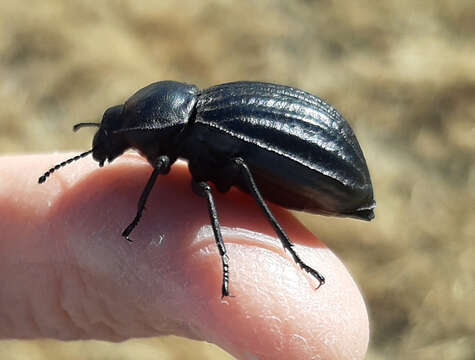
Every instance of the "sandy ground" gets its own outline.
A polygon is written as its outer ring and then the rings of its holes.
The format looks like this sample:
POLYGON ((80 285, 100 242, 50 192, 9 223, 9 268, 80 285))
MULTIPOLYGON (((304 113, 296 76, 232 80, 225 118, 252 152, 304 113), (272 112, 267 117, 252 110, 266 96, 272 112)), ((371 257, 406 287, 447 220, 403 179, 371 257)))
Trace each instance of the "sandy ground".
MULTIPOLYGON (((108 106, 121 102, 139 88, 153 81, 171 79, 195 83, 201 87, 234 80, 260 80, 286 84, 304 89, 328 100, 345 114, 358 136, 371 172, 378 204, 375 221, 371 223, 298 214, 299 218, 343 259, 356 278, 367 300, 371 319, 372 335, 368 359, 475 359, 475 351, 475 96, 475 5, 472 0, 444 1, 357 1, 353 2, 301 1, 182 1, 179 7, 172 1, 65 1, 61 0, 18 2, 0 1, 0 150, 3 154, 85 149, 90 147, 90 134, 86 131, 73 135, 70 127, 77 122, 97 121, 108 106)), ((231 357, 211 345, 190 341, 182 351, 182 338, 131 341, 121 344, 94 342, 63 343, 52 341, 22 342, 0 341, 0 359, 75 359, 79 351, 82 359, 227 359, 231 357)))

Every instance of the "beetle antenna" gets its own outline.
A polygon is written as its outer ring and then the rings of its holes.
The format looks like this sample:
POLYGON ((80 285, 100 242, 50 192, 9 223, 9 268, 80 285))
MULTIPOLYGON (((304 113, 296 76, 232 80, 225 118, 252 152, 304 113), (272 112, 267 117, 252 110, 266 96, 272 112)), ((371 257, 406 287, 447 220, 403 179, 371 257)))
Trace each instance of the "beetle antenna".
POLYGON ((54 172, 64 166, 82 158, 92 153, 94 149, 85 152, 79 155, 73 157, 62 162, 62 163, 58 164, 51 168, 46 172, 38 179, 38 183, 40 184, 45 182, 48 177, 54 172))
POLYGON ((101 124, 100 123, 86 122, 84 123, 79 123, 73 126, 73 131, 75 132, 81 128, 84 127, 100 127, 101 124))

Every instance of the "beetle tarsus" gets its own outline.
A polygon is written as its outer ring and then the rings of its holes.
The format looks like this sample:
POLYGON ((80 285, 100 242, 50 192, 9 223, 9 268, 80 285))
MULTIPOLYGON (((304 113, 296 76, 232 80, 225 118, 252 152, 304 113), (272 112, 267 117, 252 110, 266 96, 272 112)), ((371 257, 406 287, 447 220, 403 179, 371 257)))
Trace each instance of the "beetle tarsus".
POLYGON ((222 262, 223 273, 222 292, 222 298, 227 296, 231 296, 229 290, 229 260, 223 239, 220 226, 217 212, 214 200, 212 193, 211 188, 206 182, 202 181, 200 182, 193 180, 192 183, 192 188, 195 193, 196 194, 207 199, 209 216, 215 239, 222 262))
MULTIPOLYGON (((228 261, 229 263, 229 258, 226 253, 225 254, 221 256, 223 265, 223 273, 222 292, 221 299, 224 299, 224 297, 234 297, 230 294, 229 289, 229 268, 228 261)), ((224 249, 224 244, 223 242, 223 246, 225 253, 226 251, 225 247, 224 249)), ((222 237, 221 240, 222 242, 222 237)))

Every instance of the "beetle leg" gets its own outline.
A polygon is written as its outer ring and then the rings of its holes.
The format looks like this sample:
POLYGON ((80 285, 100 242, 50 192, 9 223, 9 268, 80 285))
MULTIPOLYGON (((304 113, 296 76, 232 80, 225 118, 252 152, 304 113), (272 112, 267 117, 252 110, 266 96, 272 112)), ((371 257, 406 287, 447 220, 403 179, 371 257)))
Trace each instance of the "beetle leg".
POLYGON ((304 270, 316 278, 319 282, 319 287, 325 283, 325 279, 320 273, 304 263, 302 259, 298 255, 293 248, 294 245, 289 238, 268 207, 256 184, 251 172, 245 161, 241 158, 235 158, 234 162, 240 171, 250 192, 250 193, 257 203, 274 229, 280 240, 284 249, 288 250, 297 264, 304 270))
POLYGON ((198 195, 207 199, 209 216, 211 224, 214 234, 216 242, 222 262, 223 271, 222 294, 222 299, 226 296, 231 296, 229 292, 229 266, 228 264, 229 260, 225 246, 222 236, 219 223, 218 216, 211 189, 211 188, 205 181, 197 182, 196 180, 192 180, 192 187, 194 192, 198 195))
POLYGON ((157 161, 156 165, 140 197, 137 207, 137 212, 135 217, 133 220, 122 233, 122 236, 126 238, 128 241, 132 241, 129 237, 130 233, 132 232, 139 222, 141 218, 148 197, 159 174, 167 171, 167 170, 170 165, 170 160, 168 156, 160 156, 157 161))

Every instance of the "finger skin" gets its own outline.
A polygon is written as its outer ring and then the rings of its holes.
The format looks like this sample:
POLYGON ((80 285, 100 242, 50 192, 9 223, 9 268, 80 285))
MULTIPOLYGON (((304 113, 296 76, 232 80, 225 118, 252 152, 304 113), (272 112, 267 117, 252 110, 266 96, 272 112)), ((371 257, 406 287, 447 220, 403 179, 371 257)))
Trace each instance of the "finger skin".
POLYGON ((222 267, 209 223, 206 201, 192 193, 189 174, 184 163, 175 164, 170 175, 159 177, 141 222, 131 235, 133 244, 126 241, 119 235, 134 217, 139 196, 151 172, 151 167, 136 154, 127 154, 101 169, 89 158, 74 163, 52 175, 44 184, 39 185, 36 180, 46 170, 72 154, 0 157, 0 338, 35 338, 124 340, 130 338, 173 334, 213 342, 238 358, 279 359, 305 359, 319 356, 325 359, 363 359, 367 349, 369 330, 366 308, 358 288, 341 262, 319 241, 283 209, 271 207, 279 221, 296 245, 296 250, 306 262, 326 276, 326 284, 315 290, 318 283, 302 272, 283 250, 272 229, 250 197, 237 191, 222 194, 214 193, 230 261, 230 291, 233 296, 221 300, 222 267))

